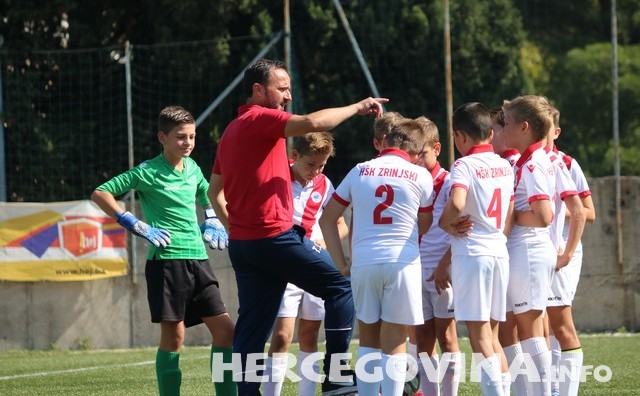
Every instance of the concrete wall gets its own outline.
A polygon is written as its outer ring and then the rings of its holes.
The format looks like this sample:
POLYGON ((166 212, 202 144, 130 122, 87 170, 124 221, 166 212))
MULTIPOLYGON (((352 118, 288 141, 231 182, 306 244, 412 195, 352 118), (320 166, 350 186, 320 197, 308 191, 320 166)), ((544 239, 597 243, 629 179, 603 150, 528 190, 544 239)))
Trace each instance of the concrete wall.
MULTIPOLYGON (((36 283, 0 282, 0 351, 12 349, 83 348, 113 348, 157 345, 159 337, 159 326, 151 323, 146 300, 146 286, 143 274, 147 245, 138 238, 137 259, 138 275, 84 282, 48 282, 36 283)), ((640 315, 640 228, 634 227, 640 219, 640 177, 626 177, 622 179, 623 203, 623 260, 619 265, 616 254, 615 191, 613 176, 590 180, 597 216, 595 223, 588 225, 583 236, 584 260, 581 279, 574 305, 574 318, 579 331, 615 330, 623 326, 636 332, 640 315)), ((237 318, 237 291, 234 274, 226 252, 212 252, 210 259, 221 285, 221 290, 233 320, 237 318)), ((197 326, 187 330, 186 345, 210 344, 210 337, 205 326, 197 326)))

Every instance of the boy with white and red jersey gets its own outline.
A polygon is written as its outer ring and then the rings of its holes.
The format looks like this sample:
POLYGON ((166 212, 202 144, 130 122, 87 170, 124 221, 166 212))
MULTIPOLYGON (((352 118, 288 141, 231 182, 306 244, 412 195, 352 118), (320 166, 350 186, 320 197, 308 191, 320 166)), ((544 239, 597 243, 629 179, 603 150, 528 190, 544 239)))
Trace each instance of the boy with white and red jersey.
MULTIPOLYGON (((571 178, 575 184, 585 212, 587 223, 593 223, 596 217, 594 204, 589 186, 584 173, 579 164, 575 159, 561 151, 554 146, 552 150, 557 153, 565 164, 571 178)), ((574 298, 581 271, 583 254, 583 247, 581 242, 579 242, 573 255, 567 267, 570 271, 571 275, 571 285, 570 294, 572 299, 574 298)), ((563 233, 563 238, 565 242, 569 240, 569 223, 565 222, 563 233)), ((560 129, 559 126, 556 130, 556 140, 559 135, 560 129)))
MULTIPOLYGON (((509 274, 508 255, 504 231, 513 209, 513 171, 509 163, 494 153, 490 142, 492 135, 490 113, 481 103, 467 103, 455 110, 452 120, 456 147, 463 156, 451 166, 451 190, 450 197, 439 221, 439 226, 451 234, 451 283, 455 289, 454 300, 456 320, 466 322, 473 352, 480 358, 482 392, 486 395, 504 395, 500 357, 501 351, 497 341, 498 322, 505 320, 507 282, 509 274), (468 216, 474 227, 464 235, 458 235, 459 218, 468 216)), ((442 276, 444 264, 439 264, 434 278, 437 288, 446 287, 450 277, 442 276)))
POLYGON ((423 323, 421 296, 421 274, 418 235, 426 232, 432 221, 431 213, 433 185, 431 176, 426 169, 415 164, 424 148, 426 141, 421 125, 414 120, 407 120, 394 126, 384 139, 384 149, 378 158, 356 165, 338 187, 320 219, 320 224, 327 247, 338 268, 344 273, 350 273, 356 313, 360 327, 360 342, 356 372, 360 364, 366 360, 378 371, 382 371, 382 383, 376 378, 358 380, 358 393, 362 395, 378 394, 380 386, 383 395, 402 395, 405 380, 407 359, 405 352, 407 326, 423 323), (353 204, 352 261, 348 263, 341 245, 336 222, 349 205, 353 204))
MULTIPOLYGON (((437 126, 426 117, 419 117, 415 120, 424 124, 427 138, 427 143, 418 163, 429 171, 433 179, 434 189, 433 222, 430 228, 421 238, 420 247, 422 270, 422 298, 424 323, 415 327, 415 331, 417 343, 417 353, 426 353, 435 372, 444 371, 442 378, 442 395, 456 395, 458 391, 461 362, 461 356, 458 345, 456 327, 454 317, 453 290, 450 286, 444 290, 437 290, 431 277, 437 265, 440 260, 451 260, 449 236, 437 223, 449 197, 450 181, 449 172, 440 166, 437 158, 441 150, 437 126), (436 348, 436 340, 438 341, 445 365, 441 367, 436 348)), ((420 377, 420 383, 423 393, 427 395, 440 394, 439 374, 436 379, 429 377, 421 359, 418 362, 420 377)))
MULTIPOLYGON (((504 133, 504 113, 501 107, 494 107, 490 112, 492 124, 493 136, 491 143, 495 153, 508 161, 513 167, 520 157, 520 153, 517 149, 511 148, 506 145, 504 133)), ((511 345, 518 342, 514 313, 507 306, 506 319, 499 327, 498 332, 499 343, 503 345, 511 345)), ((509 393, 511 388, 511 377, 507 360, 503 353, 502 360, 502 367, 503 385, 506 393, 509 393)), ((516 378, 514 385, 514 392, 516 396, 522 393, 526 392, 526 382, 524 382, 524 377, 521 376, 516 378)))
POLYGON ((552 282, 552 293, 549 299, 547 309, 551 331, 550 340, 552 355, 552 366, 558 375, 552 383, 552 394, 577 396, 579 387, 583 357, 581 346, 573 320, 571 307, 579 276, 582 250, 580 240, 585 223, 592 212, 584 206, 580 195, 589 196, 588 187, 584 188, 587 180, 577 179, 581 186, 580 193, 562 156, 553 144, 560 134, 559 120, 560 112, 553 106, 551 112, 553 123, 547 140, 549 147, 549 156, 561 171, 564 178, 569 179, 575 194, 565 199, 561 211, 557 213, 555 221, 559 222, 554 229, 554 241, 559 249, 558 261, 555 275, 552 282), (579 262, 573 261, 579 248, 579 262))
POLYGON ((491 144, 495 153, 506 159, 513 167, 520 157, 520 153, 517 149, 508 147, 506 144, 504 134, 504 113, 501 107, 497 107, 490 110, 490 112, 492 123, 493 137, 491 141, 491 144))
POLYGON ((515 167, 516 180, 515 195, 514 225, 507 242, 510 259, 510 273, 508 291, 508 308, 514 312, 520 344, 503 345, 505 353, 510 365, 517 359, 522 359, 521 353, 529 354, 535 366, 538 375, 526 383, 529 394, 549 396, 550 392, 551 357, 544 334, 544 313, 557 258, 557 253, 551 241, 550 226, 554 216, 554 208, 551 200, 555 198, 556 183, 554 167, 544 149, 545 140, 552 123, 549 111, 549 101, 542 96, 528 95, 504 102, 503 107, 505 118, 505 134, 507 145, 517 148, 522 154, 515 167))
MULTIPOLYGON (((299 313, 298 332, 298 340, 300 347, 297 361, 298 375, 301 379, 298 385, 298 396, 315 396, 316 383, 302 373, 301 366, 305 359, 318 350, 318 336, 321 323, 325 315, 324 302, 321 298, 317 297, 293 284, 289 283, 285 291, 272 335, 266 363, 265 374, 270 381, 263 383, 263 395, 268 396, 281 394, 285 373, 288 368, 288 357, 287 352, 292 342, 296 319, 299 313)), ((304 228, 307 236, 311 241, 324 247, 324 243, 318 221, 334 190, 332 183, 322 172, 329 158, 335 155, 332 135, 326 131, 308 134, 295 138, 290 165, 294 212, 293 217, 294 223, 304 228)), ((340 217, 338 221, 340 236, 344 237, 348 231, 344 218, 340 217)), ((317 374, 319 363, 316 361, 313 367, 317 374)))

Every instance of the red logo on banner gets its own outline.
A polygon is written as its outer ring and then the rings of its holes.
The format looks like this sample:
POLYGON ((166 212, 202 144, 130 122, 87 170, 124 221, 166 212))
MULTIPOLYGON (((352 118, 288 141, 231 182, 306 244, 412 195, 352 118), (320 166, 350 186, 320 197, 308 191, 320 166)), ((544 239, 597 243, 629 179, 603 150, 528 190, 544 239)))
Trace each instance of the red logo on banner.
POLYGON ((75 220, 60 222, 59 227, 60 245, 62 249, 71 255, 79 258, 99 250, 102 246, 102 228, 100 223, 86 219, 77 219, 75 220))

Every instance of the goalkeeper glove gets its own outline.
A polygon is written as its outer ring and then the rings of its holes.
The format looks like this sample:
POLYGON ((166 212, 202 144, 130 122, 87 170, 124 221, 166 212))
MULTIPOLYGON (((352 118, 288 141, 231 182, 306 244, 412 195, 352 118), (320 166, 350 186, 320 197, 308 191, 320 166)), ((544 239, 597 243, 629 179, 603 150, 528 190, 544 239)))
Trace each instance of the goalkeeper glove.
POLYGON ((116 213, 117 221, 120 225, 137 235, 146 239, 157 247, 161 247, 163 248, 170 244, 170 236, 168 231, 152 227, 136 218, 132 213, 127 211, 123 213, 116 213))
POLYGON ((205 219, 204 223, 200 225, 203 240, 209 244, 209 248, 212 249, 224 250, 228 245, 228 236, 224 227, 215 214, 214 210, 208 207, 205 211, 205 219))

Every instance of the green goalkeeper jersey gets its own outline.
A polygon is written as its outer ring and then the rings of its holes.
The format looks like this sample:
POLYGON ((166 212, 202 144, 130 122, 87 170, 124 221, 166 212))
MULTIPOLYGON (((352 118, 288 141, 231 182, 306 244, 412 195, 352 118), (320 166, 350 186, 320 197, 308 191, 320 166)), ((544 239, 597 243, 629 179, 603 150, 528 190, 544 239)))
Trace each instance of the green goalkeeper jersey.
POLYGON ((134 188, 138 195, 144 215, 144 221, 153 227, 167 230, 170 234, 171 243, 166 248, 158 248, 151 244, 147 259, 207 259, 208 257, 197 220, 195 204, 196 197, 202 207, 209 205, 210 201, 207 196, 208 183, 205 179, 201 170, 191 158, 184 158, 184 170, 180 172, 168 163, 163 156, 160 155, 152 159, 148 160, 100 185, 97 189, 103 191, 108 192, 117 197, 134 188))

